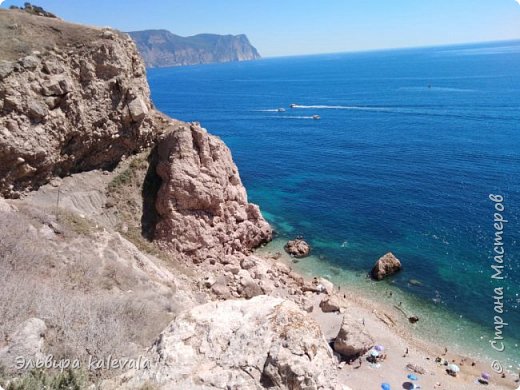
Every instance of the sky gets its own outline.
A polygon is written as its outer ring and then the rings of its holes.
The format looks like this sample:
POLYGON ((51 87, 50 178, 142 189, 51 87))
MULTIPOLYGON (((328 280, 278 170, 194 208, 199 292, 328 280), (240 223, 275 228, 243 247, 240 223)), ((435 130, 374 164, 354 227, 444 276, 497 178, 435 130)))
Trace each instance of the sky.
MULTIPOLYGON (((149 29, 166 29, 176 34, 184 36, 200 33, 235 34, 245 33, 264 57, 327 53, 488 41, 520 39, 520 0, 161 0, 34 0, 35 3, 69 21, 92 25, 109 26, 125 31, 149 29)), ((24 4, 19 0, 0 0, 1 7, 24 4)))

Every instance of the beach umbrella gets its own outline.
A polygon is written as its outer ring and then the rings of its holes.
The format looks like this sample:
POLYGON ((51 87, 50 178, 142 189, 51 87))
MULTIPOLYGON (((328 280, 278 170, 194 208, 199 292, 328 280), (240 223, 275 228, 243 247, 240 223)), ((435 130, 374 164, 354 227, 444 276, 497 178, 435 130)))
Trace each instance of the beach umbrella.
POLYGON ((380 352, 384 351, 384 346, 381 345, 377 345, 373 348, 377 351, 380 352))
POLYGON ((389 384, 387 383, 383 383, 381 386, 382 390, 391 390, 391 388, 389 384))
POLYGON ((460 371, 460 367, 455 364, 451 364, 449 365, 448 365, 447 369, 450 371, 454 373, 459 373, 460 371))
POLYGON ((418 377, 414 374, 410 374, 406 377, 409 379, 413 381, 417 381, 418 379, 418 377))
POLYGON ((489 381, 491 377, 491 375, 489 373, 485 372, 484 371, 481 375, 482 379, 487 380, 485 381, 489 381))
POLYGON ((378 351, 376 350, 371 350, 370 353, 371 356, 374 357, 378 357, 380 355, 378 351))

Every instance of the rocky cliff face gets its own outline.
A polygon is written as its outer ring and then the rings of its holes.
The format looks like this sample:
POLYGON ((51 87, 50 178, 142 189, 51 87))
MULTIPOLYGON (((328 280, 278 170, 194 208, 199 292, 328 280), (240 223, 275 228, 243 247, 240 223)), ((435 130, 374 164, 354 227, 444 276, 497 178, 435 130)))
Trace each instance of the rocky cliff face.
POLYGON ((252 46, 246 35, 227 35, 201 34, 189 37, 183 37, 173 34, 166 30, 147 30, 141 31, 129 32, 130 36, 134 39, 145 62, 148 67, 166 67, 221 62, 245 61, 259 59, 260 55, 254 46, 252 46))
POLYGON ((118 32, 74 25, 55 19, 32 16, 21 10, 0 10, 0 19, 0 119, 0 193, 6 197, 18 197, 22 191, 36 189, 54 176, 100 168, 113 168, 124 155, 129 155, 151 144, 156 137, 157 129, 154 120, 144 66, 132 40, 127 36, 118 32))
POLYGON ((271 228, 263 218, 258 207, 248 203, 246 193, 229 150, 221 140, 208 134, 206 130, 195 124, 178 126, 167 134, 158 145, 158 158, 157 173, 163 181, 157 196, 156 208, 160 217, 155 233, 155 238, 161 241, 171 248, 190 257, 194 261, 214 260, 223 262, 226 256, 246 252, 271 239, 271 228))

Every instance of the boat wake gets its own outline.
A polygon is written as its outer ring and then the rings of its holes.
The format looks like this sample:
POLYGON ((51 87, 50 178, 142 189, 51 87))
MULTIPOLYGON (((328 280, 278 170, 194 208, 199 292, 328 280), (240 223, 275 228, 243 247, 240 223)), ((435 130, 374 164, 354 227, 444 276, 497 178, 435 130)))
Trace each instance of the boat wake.
POLYGON ((410 107, 358 106, 328 105, 296 105, 296 104, 291 107, 295 109, 332 110, 361 111, 403 115, 425 116, 430 117, 448 117, 475 120, 498 120, 502 121, 515 120, 515 121, 519 119, 515 116, 491 115, 484 114, 476 116, 472 114, 461 111, 457 112, 452 111, 445 108, 416 108, 410 107))
MULTIPOLYGON (((316 119, 312 116, 288 116, 284 115, 286 116, 278 116, 274 118, 287 119, 316 119)), ((271 116, 270 118, 272 118, 271 116)))

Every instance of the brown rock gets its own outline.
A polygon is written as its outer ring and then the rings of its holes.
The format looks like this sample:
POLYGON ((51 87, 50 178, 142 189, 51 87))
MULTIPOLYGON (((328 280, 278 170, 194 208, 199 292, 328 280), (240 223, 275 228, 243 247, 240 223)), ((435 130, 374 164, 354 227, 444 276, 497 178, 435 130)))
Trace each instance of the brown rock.
POLYGON ((376 263, 371 272, 372 277, 377 280, 381 280, 388 276, 393 274, 397 272, 401 269, 401 264, 399 260, 390 252, 379 259, 376 263))
POLYGON ((248 203, 245 189, 242 184, 229 150, 221 140, 208 134, 206 130, 194 125, 180 125, 172 128, 158 144, 158 162, 156 170, 162 180, 162 184, 157 195, 156 205, 159 221, 156 227, 155 238, 161 242, 168 248, 179 253, 188 255, 191 259, 213 257, 222 259, 232 255, 241 255, 271 239, 272 230, 260 213, 258 206, 248 203))
POLYGON ((347 315, 345 315, 339 332, 334 342, 334 350, 340 354, 345 358, 349 360, 353 359, 365 353, 374 345, 374 341, 370 335, 365 330, 359 322, 347 315))
POLYGON ((305 257, 309 255, 311 249, 309 244, 303 240, 301 239, 296 239, 294 240, 288 241, 286 245, 284 247, 285 251, 292 256, 299 258, 305 257))
POLYGON ((322 311, 325 312, 339 312, 341 308, 341 303, 338 297, 334 295, 330 296, 328 296, 321 301, 319 305, 322 311))

